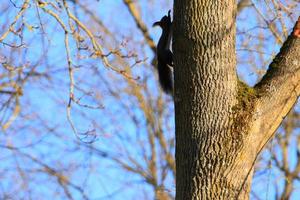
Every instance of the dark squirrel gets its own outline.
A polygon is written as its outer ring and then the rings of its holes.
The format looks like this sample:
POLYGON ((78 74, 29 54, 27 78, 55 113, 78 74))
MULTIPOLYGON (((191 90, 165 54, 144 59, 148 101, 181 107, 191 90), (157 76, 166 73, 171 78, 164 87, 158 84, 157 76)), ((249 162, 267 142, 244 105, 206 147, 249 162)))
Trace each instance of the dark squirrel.
POLYGON ((162 32, 161 36, 157 45, 157 59, 158 63, 157 65, 159 80, 161 86, 163 90, 164 91, 169 94, 173 94, 173 73, 171 67, 173 67, 173 54, 170 49, 170 46, 172 34, 172 23, 170 13, 171 12, 169 9, 168 16, 165 15, 160 21, 154 23, 153 26, 159 26, 162 28, 162 32))

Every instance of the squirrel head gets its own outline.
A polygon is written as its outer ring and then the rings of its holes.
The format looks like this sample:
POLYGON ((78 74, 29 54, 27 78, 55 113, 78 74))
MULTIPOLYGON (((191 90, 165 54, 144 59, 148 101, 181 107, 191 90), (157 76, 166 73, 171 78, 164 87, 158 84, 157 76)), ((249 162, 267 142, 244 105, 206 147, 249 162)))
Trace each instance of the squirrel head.
POLYGON ((164 17, 163 16, 161 20, 154 23, 153 26, 153 27, 155 26, 159 26, 163 29, 168 28, 171 24, 171 18, 170 14, 171 10, 168 11, 168 17, 166 14, 164 17))

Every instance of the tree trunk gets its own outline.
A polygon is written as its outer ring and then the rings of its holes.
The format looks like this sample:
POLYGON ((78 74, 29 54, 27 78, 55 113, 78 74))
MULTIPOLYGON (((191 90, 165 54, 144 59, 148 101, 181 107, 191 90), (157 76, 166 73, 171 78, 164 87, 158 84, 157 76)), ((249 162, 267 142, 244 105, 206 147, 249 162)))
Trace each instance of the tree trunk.
POLYGON ((282 120, 294 104, 300 92, 299 51, 295 51, 300 45, 299 39, 294 35, 290 36, 274 64, 277 68, 271 66, 264 78, 255 88, 251 88, 239 81, 236 74, 235 33, 236 2, 232 0, 215 1, 193 0, 174 0, 174 33, 173 37, 175 93, 176 153, 176 199, 180 200, 199 199, 248 199, 249 195, 254 163, 259 153, 279 125, 282 120), (272 112, 266 112, 272 106, 277 106, 272 112), (268 90, 270 86, 280 88, 275 90, 268 90), (288 98, 284 93, 294 91, 288 98), (291 54, 288 60, 281 58, 291 54), (281 96, 274 100, 274 95, 281 96), (293 81, 293 87, 288 85, 293 81))

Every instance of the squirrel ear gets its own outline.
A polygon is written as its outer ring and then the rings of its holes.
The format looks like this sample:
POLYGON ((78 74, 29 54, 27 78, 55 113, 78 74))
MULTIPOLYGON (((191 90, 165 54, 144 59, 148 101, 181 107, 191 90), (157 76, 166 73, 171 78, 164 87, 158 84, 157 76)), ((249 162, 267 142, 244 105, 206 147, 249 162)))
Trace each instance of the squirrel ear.
POLYGON ((170 14, 171 12, 171 10, 169 10, 168 13, 168 17, 171 18, 170 14))

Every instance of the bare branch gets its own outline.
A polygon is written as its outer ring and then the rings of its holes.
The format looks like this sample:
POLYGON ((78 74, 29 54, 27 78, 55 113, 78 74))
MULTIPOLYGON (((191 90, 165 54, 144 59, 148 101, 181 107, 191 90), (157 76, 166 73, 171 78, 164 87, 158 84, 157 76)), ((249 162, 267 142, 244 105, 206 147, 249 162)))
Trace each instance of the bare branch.
POLYGON ((299 30, 300 18, 299 18, 295 26, 293 31, 289 37, 288 37, 280 51, 271 64, 268 71, 263 78, 255 87, 258 92, 259 97, 257 113, 258 117, 262 118, 264 123, 260 125, 260 133, 266 133, 264 137, 268 138, 273 135, 275 131, 280 124, 282 120, 287 114, 295 103, 300 93, 300 46, 300 38, 296 35, 299 30))
POLYGON ((14 21, 12 22, 7 31, 4 32, 0 38, 0 42, 2 42, 12 30, 14 26, 18 20, 23 14, 29 6, 29 0, 26 0, 23 4, 19 12, 15 17, 14 21))
POLYGON ((252 4, 251 0, 240 0, 237 5, 237 11, 238 13, 242 11, 244 9, 248 7, 253 6, 253 2, 252 4))
POLYGON ((136 7, 135 6, 133 1, 131 0, 123 0, 124 4, 127 6, 129 11, 133 17, 135 22, 137 26, 141 31, 146 41, 151 49, 152 49, 153 53, 157 52, 156 51, 156 47, 154 42, 148 31, 148 30, 146 26, 141 19, 141 18, 138 12, 136 7))

